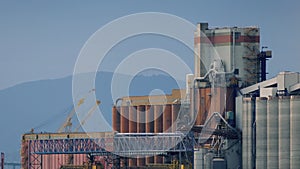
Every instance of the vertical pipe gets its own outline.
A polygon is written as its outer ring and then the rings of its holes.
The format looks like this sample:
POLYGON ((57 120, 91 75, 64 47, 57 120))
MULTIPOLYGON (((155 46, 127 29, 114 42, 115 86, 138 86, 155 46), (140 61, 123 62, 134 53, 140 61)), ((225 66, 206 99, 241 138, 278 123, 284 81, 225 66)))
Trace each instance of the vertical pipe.
POLYGON ((290 125, 291 123, 290 130, 290 168, 292 169, 296 169, 300 167, 300 125, 300 96, 292 96, 291 99, 290 106, 291 110, 290 115, 291 113, 290 120, 290 125))
POLYGON ((255 97, 254 99, 253 97, 248 99, 248 105, 247 103, 248 108, 247 115, 247 133, 248 149, 247 147, 248 153, 248 167, 250 168, 254 168, 254 148, 253 143, 254 145, 253 130, 254 119, 255 107, 255 97))
POLYGON ((196 121, 197 125, 202 125, 204 124, 206 119, 207 119, 208 113, 210 107, 210 103, 208 103, 208 96, 209 98, 208 94, 211 92, 206 91, 209 89, 207 88, 201 88, 200 91, 199 105, 198 110, 199 114, 201 114, 201 119, 197 119, 201 121, 197 122, 196 121))
POLYGON ((205 118, 204 123, 206 120, 206 118, 207 120, 210 113, 211 115, 211 101, 212 103, 211 97, 212 99, 211 94, 211 88, 206 88, 205 91, 205 99, 206 97, 205 102, 205 118))
POLYGON ((232 88, 227 88, 226 91, 226 111, 230 111, 235 112, 235 102, 236 94, 234 89, 232 88))
MULTIPOLYGON (((145 133, 145 106, 143 105, 139 105, 137 108, 137 133, 145 133)), ((137 166, 145 166, 145 161, 147 160, 143 157, 139 157, 141 158, 137 158, 137 166)))
MULTIPOLYGON (((190 115, 194 114, 195 106, 195 87, 192 87, 190 91, 190 109, 189 114, 191 118, 192 116, 190 115)), ((195 85, 194 83, 193 85, 195 85)))
MULTIPOLYGON (((161 133, 163 129, 162 123, 163 119, 162 110, 163 112, 163 106, 161 105, 155 105, 154 108, 154 132, 157 133, 161 133)), ((162 164, 163 162, 163 157, 161 156, 155 156, 154 158, 154 162, 157 164, 162 164)))
POLYGON ((195 125, 201 125, 202 117, 203 113, 202 115, 201 108, 201 93, 202 89, 198 88, 196 88, 195 91, 195 104, 194 102, 195 108, 195 116, 193 117, 197 118, 195 120, 195 125))
POLYGON ((121 125, 120 130, 121 133, 128 133, 129 131, 129 121, 128 119, 129 115, 128 106, 121 106, 121 113, 120 117, 121 115, 120 121, 121 125))
POLYGON ((256 101, 256 168, 267 168, 267 102, 266 98, 257 98, 256 101))
POLYGON ((113 130, 119 132, 120 132, 120 113, 116 106, 113 106, 112 111, 112 122, 113 130))
POLYGON ((282 96, 280 97, 279 98, 278 104, 279 114, 279 169, 286 169, 290 168, 290 97, 288 96, 282 96))
POLYGON ((236 35, 235 31, 236 33, 236 28, 231 29, 233 30, 232 35, 232 48, 231 59, 230 63, 231 61, 231 70, 234 70, 235 68, 235 47, 236 37, 235 33, 236 35))
POLYGON ((146 132, 149 133, 153 133, 154 131, 154 106, 148 105, 144 108, 146 108, 146 132))
MULTIPOLYGON (((148 105, 145 107, 146 111, 146 133, 153 133, 154 131, 154 106, 148 105)), ((150 164, 154 163, 154 157, 147 157, 146 160, 146 164, 150 164)))
POLYGON ((201 118, 196 120, 198 120, 197 124, 202 125, 205 123, 206 116, 205 112, 205 108, 206 104, 205 106, 206 94, 206 89, 204 88, 202 88, 198 91, 200 92, 198 100, 198 105, 199 103, 198 110, 198 117, 199 117, 201 118))
POLYGON ((128 118, 129 116, 128 122, 129 120, 129 133, 137 133, 137 107, 135 106, 129 106, 129 114, 128 118))
POLYGON ((173 104, 172 107, 172 122, 171 124, 172 128, 172 132, 176 132, 177 128, 177 120, 180 109, 180 104, 173 104))
POLYGON ((274 97, 275 98, 271 97, 268 98, 267 107, 267 168, 270 169, 278 168, 278 123, 278 99, 274 97))
MULTIPOLYGON (((191 98, 190 110, 189 119, 186 120, 191 121, 192 121, 196 124, 194 125, 198 125, 199 122, 197 122, 197 118, 199 113, 199 109, 198 106, 199 108, 198 102, 199 104, 198 97, 199 94, 198 91, 200 89, 195 86, 191 89, 190 100, 191 98)), ((193 84, 195 85, 197 84, 193 84)))
POLYGON ((249 138, 248 130, 248 126, 249 128, 247 117, 248 119, 248 102, 249 98, 245 98, 243 99, 243 103, 242 120, 242 162, 243 168, 247 169, 248 167, 248 151, 249 153, 248 146, 248 136, 249 138))
MULTIPOLYGON (((137 107, 135 106, 129 106, 129 133, 137 133, 137 107)), ((128 166, 131 167, 137 166, 137 159, 135 158, 131 158, 129 159, 128 160, 128 166)))
POLYGON ((171 111, 172 106, 169 104, 167 104, 163 106, 163 132, 171 132, 171 128, 169 127, 171 127, 172 119, 172 109, 171 111))
POLYGON ((145 121, 146 117, 145 112, 145 106, 143 105, 139 105, 137 108, 137 133, 145 133, 145 121))
POLYGON ((163 130, 162 122, 163 120, 163 114, 162 116, 163 106, 161 105, 155 105, 154 108, 154 132, 157 133, 161 133, 163 130))

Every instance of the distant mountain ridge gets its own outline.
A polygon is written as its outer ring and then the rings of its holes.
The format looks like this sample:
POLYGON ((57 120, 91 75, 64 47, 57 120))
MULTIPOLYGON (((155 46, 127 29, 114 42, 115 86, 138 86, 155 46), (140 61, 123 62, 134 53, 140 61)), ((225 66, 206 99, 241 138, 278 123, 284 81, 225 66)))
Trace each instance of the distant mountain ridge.
MULTIPOLYGON (((21 136, 24 133, 29 132, 31 128, 35 128, 35 132, 55 132, 61 125, 72 108, 72 76, 63 78, 48 80, 43 80, 23 83, 0 91, 0 108, 1 112, 0 123, 0 131, 1 135, 0 144, 0 150, 12 154, 9 160, 14 161, 19 160, 19 152, 21 136)), ((171 93, 172 89, 179 88, 175 79, 165 74, 156 74, 152 76, 146 75, 148 76, 139 75, 134 77, 131 82, 129 92, 130 95, 147 95, 154 89, 159 89, 163 91, 167 94, 171 93)), ((111 110, 113 103, 113 101, 110 95, 110 85, 113 73, 109 72, 98 72, 95 83, 96 89, 96 97, 101 100, 100 108, 106 120, 111 124, 111 110)), ((185 83, 180 80, 181 85, 185 83)), ((125 79, 127 75, 123 75, 125 79)))

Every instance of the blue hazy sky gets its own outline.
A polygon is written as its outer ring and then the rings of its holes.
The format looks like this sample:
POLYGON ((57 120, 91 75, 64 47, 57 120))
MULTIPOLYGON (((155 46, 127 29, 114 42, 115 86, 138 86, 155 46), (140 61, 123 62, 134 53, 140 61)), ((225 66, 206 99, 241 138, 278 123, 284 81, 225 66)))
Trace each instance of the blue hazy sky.
POLYGON ((105 24, 117 18, 130 14, 141 12, 161 12, 173 14, 186 19, 195 24, 198 22, 208 22, 210 26, 259 26, 261 29, 261 44, 269 47, 273 52, 273 58, 269 63, 269 68, 270 76, 274 76, 279 72, 284 70, 299 71, 300 55, 299 57, 300 25, 299 17, 300 1, 295 0, 277 1, 264 1, 254 0, 250 1, 236 0, 218 0, 220 1, 212 0, 203 1, 199 0, 186 1, 170 0, 146 0, 140 1, 136 0, 118 1, 90 1, 68 0, 60 1, 56 0, 52 1, 10 1, 0 1, 0 90, 23 82, 44 79, 52 79, 67 76, 72 74, 75 62, 79 52, 87 39, 97 30, 105 24))

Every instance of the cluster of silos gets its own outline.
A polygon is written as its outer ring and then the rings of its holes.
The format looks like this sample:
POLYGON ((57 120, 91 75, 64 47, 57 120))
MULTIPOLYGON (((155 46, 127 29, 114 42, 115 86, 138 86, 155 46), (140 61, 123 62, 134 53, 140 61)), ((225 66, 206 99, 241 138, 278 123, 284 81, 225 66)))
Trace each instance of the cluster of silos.
MULTIPOLYGON (((172 132, 176 132, 176 122, 180 109, 180 104, 170 104, 162 105, 164 104, 150 105, 144 105, 130 106, 132 105, 124 106, 114 106, 112 109, 112 117, 113 130, 122 133, 153 133, 172 132)), ((165 162, 162 156, 157 156, 153 157, 130 158, 128 161, 128 166, 130 167, 139 166, 137 167, 145 166, 148 164, 161 164, 165 162)))
MULTIPOLYGON (((215 158, 215 153, 211 152, 209 152, 207 148, 201 148, 199 149, 194 151, 194 169, 211 169, 213 164, 214 156, 215 158)), ((227 166, 222 166, 225 167, 227 166)))
POLYGON ((299 168, 300 164, 300 111, 300 96, 279 96, 281 97, 258 98, 243 98, 243 120, 242 124, 243 130, 242 150, 243 168, 264 168, 273 169, 277 168, 282 169, 290 168, 292 169, 299 168))
MULTIPOLYGON (((182 107, 180 103, 174 102, 175 103, 149 105, 147 104, 137 104, 135 101, 133 105, 126 105, 122 104, 119 106, 114 106, 112 109, 112 119, 113 130, 122 133, 152 133, 171 132, 175 132, 177 128, 177 124, 176 121, 179 116, 179 112, 182 107)), ((190 112, 187 122, 190 120, 194 120, 196 125, 203 125, 211 113, 220 112, 225 118, 226 112, 230 112, 227 117, 234 121, 235 103, 235 92, 233 88, 226 88, 220 87, 214 88, 206 87, 202 88, 192 89, 190 96, 191 97, 190 112)), ((132 158, 128 160, 128 167, 138 166, 138 167, 153 163, 160 164, 165 162, 161 156, 154 156, 156 157, 138 158, 132 158)), ((180 122, 184 122, 186 116, 181 116, 180 122)), ((209 153, 206 158, 206 161, 213 158, 208 158, 213 154, 209 153)), ((208 166, 211 163, 205 162, 208 166)), ((204 156, 199 158, 204 158, 204 156)))

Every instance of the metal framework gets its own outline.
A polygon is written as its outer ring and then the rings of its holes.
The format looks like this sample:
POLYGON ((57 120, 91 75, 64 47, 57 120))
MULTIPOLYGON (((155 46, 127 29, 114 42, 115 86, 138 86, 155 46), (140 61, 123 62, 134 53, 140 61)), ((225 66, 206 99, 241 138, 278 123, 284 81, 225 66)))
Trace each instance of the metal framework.
POLYGON ((29 141, 30 147, 30 153, 35 154, 85 154, 97 152, 106 152, 104 143, 103 138, 87 138, 81 139, 83 138, 73 139, 57 139, 53 138, 55 139, 39 140, 31 140, 29 141))
POLYGON ((114 153, 122 155, 130 156, 149 155, 154 155, 161 154, 165 152, 175 152, 192 151, 193 147, 193 143, 192 143, 186 139, 185 135, 182 133, 164 133, 156 134, 148 133, 138 134, 130 133, 126 134, 122 133, 116 135, 114 141, 114 153))
POLYGON ((193 151, 194 141, 192 134, 186 135, 180 132, 175 133, 118 133, 111 137, 87 138, 59 138, 39 139, 29 140, 29 148, 28 155, 30 163, 28 164, 28 168, 33 169, 37 169, 41 168, 43 154, 88 154, 102 156, 116 156, 120 157, 125 156, 131 158, 139 156, 155 155, 171 153, 191 152, 193 151))
MULTIPOLYGON (((93 156, 105 156, 108 160, 115 161, 115 166, 118 166, 123 157, 125 158, 132 158, 153 155, 159 155, 178 154, 180 158, 182 153, 189 158, 194 150, 194 147, 202 144, 200 136, 197 143, 195 140, 193 132, 179 132, 172 133, 116 133, 109 135, 103 135, 96 137, 88 137, 88 135, 80 138, 72 137, 71 138, 67 137, 60 138, 60 137, 53 138, 47 137, 36 137, 36 139, 28 139, 28 155, 30 163, 28 163, 28 169, 40 169, 42 165, 43 160, 42 158, 44 154, 89 154, 93 156)), ((241 136, 237 130, 228 124, 224 118, 218 113, 214 113, 206 122, 204 126, 194 127, 193 130, 199 133, 209 133, 209 137, 216 136, 217 140, 216 145, 221 145, 222 140, 229 139, 239 140, 241 136), (210 123, 220 124, 221 120, 225 127, 211 128, 210 123)))
POLYGON ((201 132, 205 137, 204 136, 204 141, 202 141, 201 135, 199 135, 198 142, 199 145, 203 144, 207 140, 213 136, 223 137, 221 138, 224 139, 231 139, 240 140, 241 138, 241 133, 234 128, 224 119, 220 113, 216 112, 214 112, 206 121, 204 125, 202 126, 197 126, 193 128, 193 130, 198 132, 199 133, 201 132), (222 122, 225 125, 223 126, 222 127, 222 122))

